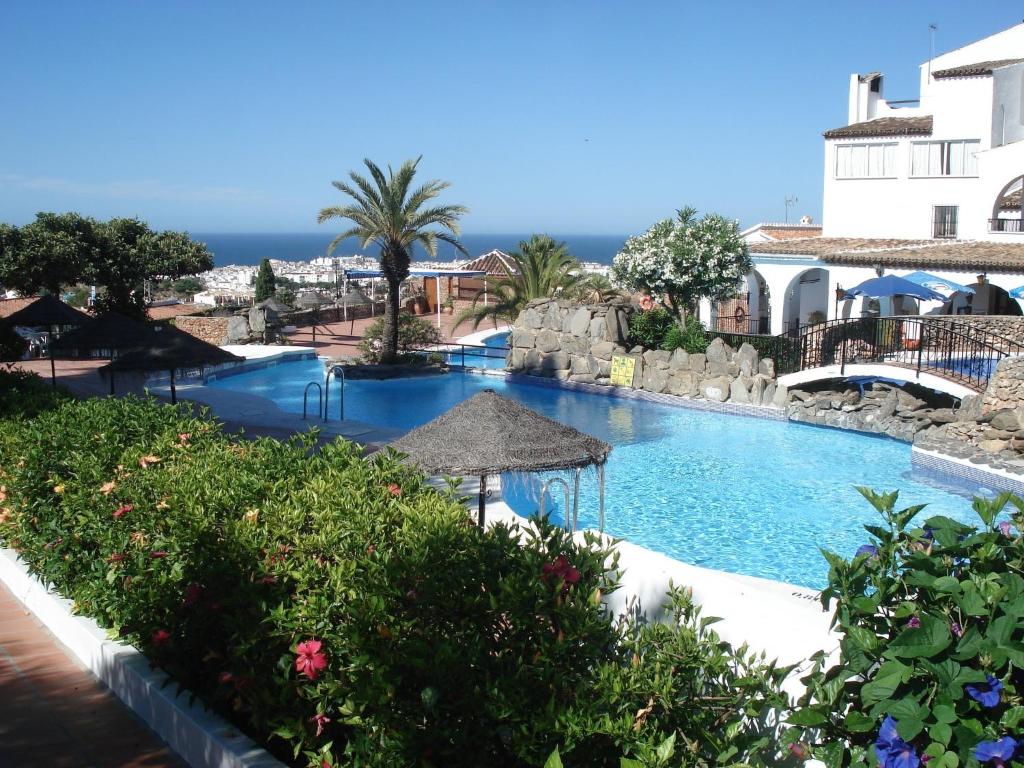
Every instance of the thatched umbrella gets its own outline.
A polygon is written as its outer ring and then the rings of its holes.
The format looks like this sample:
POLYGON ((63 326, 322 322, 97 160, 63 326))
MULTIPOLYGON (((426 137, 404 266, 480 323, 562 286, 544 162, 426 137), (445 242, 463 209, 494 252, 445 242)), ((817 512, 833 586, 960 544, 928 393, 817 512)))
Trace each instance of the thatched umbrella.
POLYGON ((115 357, 118 352, 143 346, 148 342, 152 334, 150 327, 145 323, 114 312, 108 312, 89 320, 84 324, 61 337, 55 347, 63 353, 80 357, 94 355, 115 357))
POLYGON ((535 412, 516 402, 487 389, 458 405, 431 421, 390 444, 393 448, 408 455, 410 461, 429 474, 467 475, 480 477, 478 523, 483 526, 487 476, 509 472, 538 472, 598 466, 601 486, 601 518, 603 523, 603 467, 611 450, 609 444, 535 412))
POLYGON ((54 344, 55 328, 62 326, 78 326, 88 322, 89 316, 73 308, 59 299, 51 295, 45 295, 30 304, 7 318, 8 323, 13 326, 34 327, 47 327, 50 335, 48 346, 51 368, 51 378, 53 386, 56 387, 54 355, 54 344))
POLYGON ((260 308, 269 309, 279 314, 285 314, 295 311, 292 307, 279 301, 276 297, 272 296, 260 302, 256 306, 260 308))
POLYGON ((115 371, 168 371, 170 378, 171 401, 176 404, 175 370, 180 368, 199 367, 235 361, 241 362, 245 359, 168 325, 154 325, 149 328, 149 336, 145 345, 126 350, 99 370, 108 372, 112 376, 115 371))

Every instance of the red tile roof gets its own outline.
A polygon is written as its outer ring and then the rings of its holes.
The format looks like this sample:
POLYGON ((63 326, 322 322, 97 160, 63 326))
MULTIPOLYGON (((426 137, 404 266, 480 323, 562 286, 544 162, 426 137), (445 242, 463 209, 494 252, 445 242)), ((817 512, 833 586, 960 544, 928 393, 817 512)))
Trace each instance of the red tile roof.
POLYGON ((0 298, 0 318, 6 317, 28 306, 40 297, 34 296, 29 297, 23 297, 10 299, 0 298))
POLYGON ((147 309, 149 318, 153 320, 164 320, 185 315, 193 315, 204 311, 210 309, 209 305, 188 303, 151 307, 147 309))
POLYGON ((459 267, 464 270, 486 271, 488 276, 501 278, 514 274, 518 271, 514 262, 509 255, 497 249, 494 249, 459 267))
POLYGON ((822 233, 822 226, 771 224, 766 224, 761 227, 760 232, 774 240, 789 240, 816 237, 820 237, 822 233))
POLYGON ((795 240, 752 243, 748 246, 752 256, 778 254, 816 257, 827 263, 870 266, 877 265, 898 268, 946 269, 958 271, 1024 272, 1024 242, 1020 243, 944 240, 916 240, 869 238, 839 238, 818 237, 795 240))
POLYGON ((932 77, 936 79, 944 79, 960 77, 974 77, 991 75, 995 69, 1024 62, 1024 58, 992 60, 948 68, 932 72, 932 77))
POLYGON ((931 115, 911 117, 885 117, 849 125, 824 132, 823 136, 827 139, 869 137, 932 135, 933 119, 931 115))

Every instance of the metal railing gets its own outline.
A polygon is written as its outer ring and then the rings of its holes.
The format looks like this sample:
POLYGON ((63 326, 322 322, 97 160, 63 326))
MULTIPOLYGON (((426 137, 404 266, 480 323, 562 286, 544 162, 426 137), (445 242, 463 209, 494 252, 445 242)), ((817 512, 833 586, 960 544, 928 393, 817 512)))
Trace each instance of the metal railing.
POLYGON ((799 370, 799 362, 801 357, 799 340, 785 334, 775 336, 763 334, 737 333, 713 330, 706 333, 709 339, 720 338, 733 349, 737 349, 745 343, 750 343, 762 358, 770 358, 774 361, 776 373, 787 373, 799 370))
POLYGON ((846 365, 856 363, 881 363, 910 368, 920 374, 923 370, 958 382, 978 391, 984 390, 1000 359, 1024 354, 1024 346, 1010 339, 981 330, 970 324, 927 318, 889 317, 868 317, 855 319, 840 319, 800 328, 797 339, 800 352, 797 368, 776 366, 780 373, 839 364, 841 374, 845 375, 846 365))
POLYGON ((722 315, 712 319, 711 329, 717 332, 750 335, 769 335, 770 325, 769 317, 738 316, 722 315))
POLYGON ((1008 218, 997 218, 993 219, 989 219, 989 232, 996 233, 1019 233, 1024 232, 1024 228, 1022 228, 1022 219, 1016 218, 1012 219, 1008 218))
POLYGON ((436 354, 441 356, 448 365, 464 367, 487 367, 485 360, 500 360, 502 364, 492 367, 504 367, 504 362, 511 348, 507 346, 494 346, 454 343, 442 343, 431 345, 408 347, 404 351, 419 353, 429 355, 436 354), (479 360, 481 364, 473 365, 479 360))
POLYGON ((341 387, 339 395, 339 420, 344 422, 344 400, 346 381, 344 366, 334 365, 328 371, 326 376, 324 400, 323 417, 325 423, 328 419, 328 414, 330 391, 330 386, 332 375, 336 380, 340 377, 341 383, 341 387))

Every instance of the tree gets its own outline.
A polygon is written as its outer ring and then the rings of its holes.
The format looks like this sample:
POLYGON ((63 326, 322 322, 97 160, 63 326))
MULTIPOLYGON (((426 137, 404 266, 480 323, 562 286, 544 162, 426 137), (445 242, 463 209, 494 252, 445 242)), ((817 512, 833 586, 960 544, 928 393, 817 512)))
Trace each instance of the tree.
POLYGON ((62 286, 83 283, 100 286, 96 306, 98 311, 114 310, 140 319, 145 317, 144 283, 148 280, 159 278, 172 279, 212 269, 212 257, 204 244, 191 240, 187 234, 173 231, 155 232, 140 220, 118 218, 103 223, 77 214, 39 213, 34 222, 22 227, 0 226, 0 283, 30 295, 42 289, 59 294, 62 286))
POLYGON ((379 249, 380 264, 388 289, 381 357, 383 363, 393 363, 397 358, 401 283, 408 277, 413 245, 420 244, 429 256, 436 256, 437 241, 447 242, 465 255, 465 249, 458 240, 459 218, 468 211, 462 205, 426 205, 451 185, 446 182, 432 179, 412 191, 411 187, 420 158, 405 161, 395 173, 389 165, 386 174, 368 158, 364 160, 372 181, 354 172, 348 173, 353 186, 341 181, 332 182, 334 187, 352 199, 351 204, 322 208, 318 215, 318 224, 333 219, 348 219, 355 225, 336 237, 329 248, 329 254, 348 237, 358 238, 363 249, 374 243, 379 249), (428 229, 437 225, 442 231, 428 229))
POLYGON ((456 321, 456 327, 464 322, 472 321, 474 329, 486 320, 514 322, 530 300, 560 295, 575 297, 585 281, 579 261, 569 253, 566 243, 555 241, 547 235, 533 235, 529 241, 520 241, 519 250, 508 254, 515 268, 513 273, 503 277, 485 277, 485 286, 472 297, 472 305, 461 313, 456 321))
POLYGON ((42 212, 37 214, 35 221, 21 227, 0 224, 0 284, 30 296, 44 290, 58 296, 62 286, 75 283, 82 277, 87 266, 95 259, 99 245, 99 224, 93 219, 74 213, 61 214, 42 212))
POLYGON ((260 264, 255 281, 255 298, 256 302, 261 302, 273 296, 276 291, 276 284, 275 277, 269 258, 263 258, 260 264))
POLYGON ((205 286, 202 281, 195 277, 187 276, 176 280, 171 283, 171 288, 176 295, 183 296, 192 296, 203 291, 205 286))
POLYGON ((665 219, 656 223, 644 233, 629 239, 614 260, 612 271, 614 280, 630 290, 643 291, 664 299, 671 310, 682 319, 693 309, 701 298, 722 299, 732 294, 752 267, 747 246, 740 236, 735 222, 712 212, 697 220, 695 209, 687 207, 677 211, 676 219, 665 219))

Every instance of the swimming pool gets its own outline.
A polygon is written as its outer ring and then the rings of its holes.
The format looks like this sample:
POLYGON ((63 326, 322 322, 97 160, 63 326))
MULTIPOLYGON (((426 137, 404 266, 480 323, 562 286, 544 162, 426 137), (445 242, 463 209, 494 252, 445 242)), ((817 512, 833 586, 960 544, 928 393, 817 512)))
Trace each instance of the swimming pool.
POLYGON ((499 369, 505 368, 506 363, 507 343, 511 332, 501 331, 485 338, 481 344, 452 346, 452 351, 445 354, 445 360, 448 364, 474 368, 499 369))
MULTIPOLYGON (((828 568, 817 547, 825 546, 849 557, 867 539, 862 524, 877 522, 876 514, 852 487, 863 484, 881 490, 901 489, 901 503, 928 503, 926 514, 942 514, 971 523, 976 522, 967 498, 980 489, 911 468, 909 446, 892 440, 794 423, 745 417, 507 381, 498 376, 456 373, 386 381, 352 381, 347 384, 345 404, 347 418, 403 429, 417 427, 484 388, 491 388, 544 414, 606 440, 614 446, 607 468, 606 531, 687 563, 819 588, 824 585, 828 568)), ((301 413, 303 384, 322 379, 322 363, 302 360, 211 382, 213 386, 271 397, 284 410, 301 413)), ((536 478, 505 477, 503 494, 512 508, 525 516, 537 510, 536 478)), ((593 472, 583 475, 579 526, 596 527, 597 491, 593 472)))

